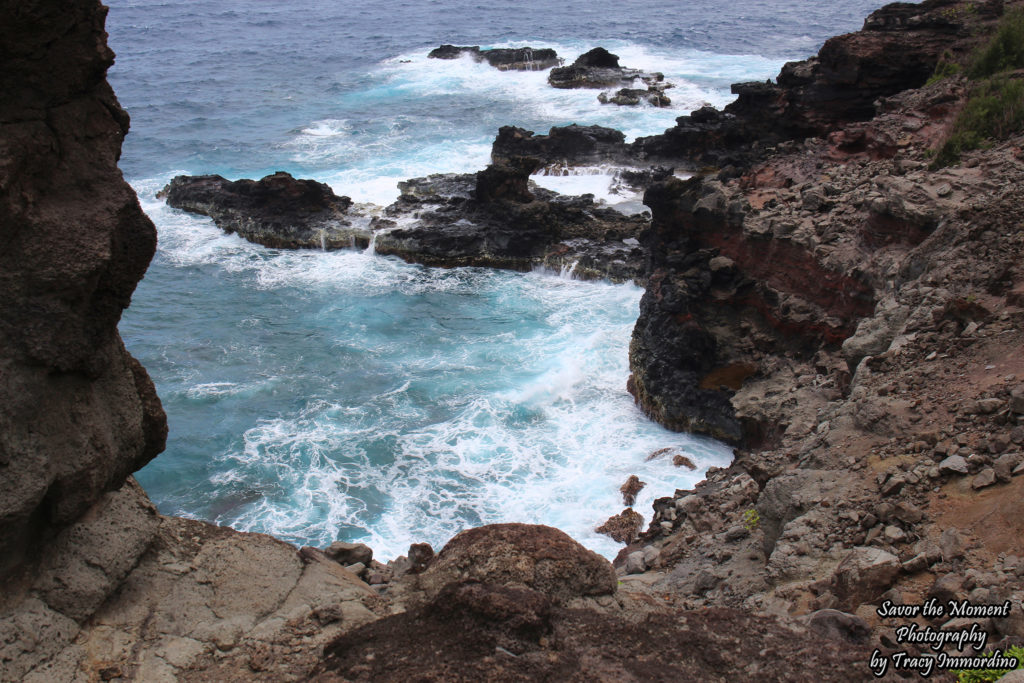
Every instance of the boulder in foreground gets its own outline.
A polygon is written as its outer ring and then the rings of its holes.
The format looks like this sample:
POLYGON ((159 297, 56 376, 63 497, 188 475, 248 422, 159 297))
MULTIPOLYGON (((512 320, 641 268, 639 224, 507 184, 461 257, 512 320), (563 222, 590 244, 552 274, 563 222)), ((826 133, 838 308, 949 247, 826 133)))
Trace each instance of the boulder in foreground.
POLYGON ((446 545, 420 578, 420 585, 429 596, 436 596, 446 585, 470 580, 503 586, 526 587, 545 595, 557 602, 566 602, 576 597, 606 595, 616 592, 617 579, 611 564, 603 557, 585 548, 562 531, 548 526, 511 523, 490 525, 461 532, 446 545))

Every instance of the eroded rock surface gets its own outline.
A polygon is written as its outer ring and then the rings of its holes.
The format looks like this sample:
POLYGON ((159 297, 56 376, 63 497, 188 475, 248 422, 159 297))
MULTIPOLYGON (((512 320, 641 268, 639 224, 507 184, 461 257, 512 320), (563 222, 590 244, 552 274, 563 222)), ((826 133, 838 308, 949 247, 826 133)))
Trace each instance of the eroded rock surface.
POLYGON ((469 580, 505 586, 525 586, 563 604, 575 597, 609 595, 616 591, 616 576, 607 560, 582 546, 560 530, 545 526, 521 524, 496 524, 463 531, 450 541, 419 577, 418 586, 429 598, 439 594, 444 587, 452 583, 469 580))
POLYGON ((374 247, 377 253, 397 255, 408 261, 434 266, 483 266, 527 270, 543 265, 555 270, 566 269, 575 264, 575 275, 586 278, 606 278, 618 281, 635 279, 640 273, 642 253, 636 238, 648 223, 642 215, 626 216, 611 208, 599 206, 589 196, 567 197, 529 184, 529 173, 537 167, 537 160, 519 158, 508 164, 494 164, 476 174, 430 176, 401 183, 402 196, 371 224, 376 233, 374 247))
POLYGON ((148 375, 123 347, 116 326, 155 250, 157 233, 115 165, 129 121, 103 77, 114 57, 103 41, 104 8, 93 2, 64 3, 4 4, 0 39, 5 53, 0 110, 0 232, 4 245, 0 259, 0 403, 0 580, 15 577, 61 529, 74 522, 106 493, 120 487, 128 475, 163 450, 167 423, 148 375))

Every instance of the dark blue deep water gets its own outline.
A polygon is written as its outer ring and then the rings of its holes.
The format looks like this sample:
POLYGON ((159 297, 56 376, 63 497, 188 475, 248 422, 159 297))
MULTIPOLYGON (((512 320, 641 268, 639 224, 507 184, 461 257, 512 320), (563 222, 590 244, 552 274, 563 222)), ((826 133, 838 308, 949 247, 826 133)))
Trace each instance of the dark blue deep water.
MULTIPOLYGON (((500 125, 515 124, 540 132, 568 123, 612 125, 631 137, 661 132, 678 116, 704 104, 725 105, 731 82, 772 78, 785 61, 809 56, 831 35, 857 29, 879 2, 655 2, 575 0, 561 3, 485 3, 474 0, 350 4, 315 0, 284 3, 112 0, 107 27, 117 60, 109 78, 133 121, 120 164, 160 231, 160 249, 120 326, 127 345, 151 372, 168 413, 171 431, 167 451, 137 475, 160 509, 319 546, 337 539, 369 541, 382 557, 395 556, 417 540, 439 545, 464 527, 498 521, 542 522, 559 526, 596 550, 613 554, 616 545, 591 530, 622 507, 617 488, 633 472, 649 483, 637 506, 646 514, 653 498, 693 484, 708 466, 727 464, 731 453, 720 445, 665 431, 642 417, 625 392, 628 341, 641 293, 635 286, 579 282, 555 273, 516 274, 477 269, 431 270, 360 252, 281 252, 222 235, 209 221, 168 209, 152 195, 176 173, 220 173, 230 178, 257 177, 278 170, 321 180, 360 202, 386 204, 397 196, 396 181, 435 172, 475 171, 486 165, 491 141, 500 125), (602 107, 592 91, 560 91, 545 86, 546 73, 500 72, 484 64, 426 60, 428 50, 440 44, 553 47, 568 60, 598 44, 618 53, 626 66, 662 71, 674 85, 671 109, 602 107), (666 446, 689 454, 701 467, 694 474, 647 455, 666 446)), ((569 192, 591 191, 607 200, 607 176, 596 174, 543 181, 569 192)))

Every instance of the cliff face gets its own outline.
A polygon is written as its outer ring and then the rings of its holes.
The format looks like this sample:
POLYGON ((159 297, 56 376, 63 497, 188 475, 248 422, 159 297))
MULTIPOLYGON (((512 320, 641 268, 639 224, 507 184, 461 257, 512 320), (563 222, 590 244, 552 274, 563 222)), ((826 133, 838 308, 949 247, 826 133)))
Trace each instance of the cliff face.
POLYGON ((0 289, 0 377, 0 578, 11 576, 24 562, 33 560, 41 545, 88 510, 105 493, 120 488, 128 476, 163 449, 167 421, 146 371, 126 352, 115 326, 154 253, 157 233, 116 166, 129 121, 104 78, 114 54, 106 47, 103 26, 106 8, 88 0, 74 2, 3 2, 0 32, 4 66, 0 78, 0 241, 0 289))
MULTIPOLYGON (((907 250, 926 240, 952 208, 949 202, 929 191, 925 176, 881 182, 873 193, 848 183, 865 163, 919 154, 949 124, 963 90, 952 81, 932 88, 887 122, 869 122, 887 97, 922 86, 943 53, 964 53, 1003 12, 1002 2, 980 4, 930 0, 919 5, 895 3, 872 13, 861 31, 829 39, 815 58, 786 64, 775 83, 734 85, 740 96, 721 113, 708 108, 680 118, 677 127, 634 143, 645 153, 732 164, 716 174, 685 182, 673 178, 651 186, 644 199, 652 211, 652 226, 645 237, 650 281, 632 341, 630 390, 646 413, 669 428, 705 433, 730 442, 757 447, 772 443, 784 428, 777 421, 756 416, 757 410, 737 415, 729 399, 748 377, 771 375, 777 358, 818 359, 821 367, 875 310, 882 292, 907 250)), ((831 385, 842 390, 849 375, 841 368, 831 385)), ((910 167, 901 161, 890 177, 906 176, 910 167)), ((860 357, 849 359, 851 371, 860 357)))
MULTIPOLYGON (((841 122, 804 140, 779 143, 746 165, 683 181, 673 178, 653 185, 644 197, 654 216, 643 241, 648 250, 649 282, 631 344, 631 390, 647 414, 670 427, 713 434, 743 446, 730 468, 709 472, 705 482, 655 502, 655 517, 641 542, 619 556, 618 566, 642 571, 652 590, 683 594, 689 607, 730 605, 793 615, 836 609, 855 614, 847 623, 888 643, 900 620, 880 618, 876 607, 885 600, 913 605, 927 599, 984 601, 1012 606, 1005 617, 960 624, 987 632, 990 647, 1018 644, 1024 636, 1024 556, 1021 497, 1024 469, 1024 297, 1024 233, 1021 222, 1024 135, 1018 132, 965 155, 961 164, 935 169, 930 162, 973 87, 965 77, 955 77, 903 90, 875 101, 870 119, 841 122)), ((868 21, 892 18, 890 42, 932 50, 948 32, 949 20, 987 21, 988 5, 929 2, 885 7, 868 21)), ((827 98, 807 121, 836 119, 827 98)), ((946 619, 933 618, 929 627, 939 629, 946 619)), ((902 61, 916 63, 915 47, 902 61)))

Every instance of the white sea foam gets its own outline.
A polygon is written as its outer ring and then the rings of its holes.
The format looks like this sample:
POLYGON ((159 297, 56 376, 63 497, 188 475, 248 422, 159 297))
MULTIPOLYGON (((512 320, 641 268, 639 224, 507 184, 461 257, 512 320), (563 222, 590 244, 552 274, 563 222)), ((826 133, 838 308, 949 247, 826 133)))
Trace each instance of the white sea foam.
MULTIPOLYGON (((629 141, 639 136, 657 134, 674 125, 677 117, 707 104, 721 107, 733 99, 728 84, 737 81, 766 78, 776 73, 784 61, 752 56, 714 54, 690 50, 659 50, 614 41, 605 45, 619 55, 621 65, 660 72, 675 86, 667 91, 672 103, 671 107, 600 105, 596 89, 554 89, 547 84, 548 71, 501 71, 467 56, 456 60, 427 59, 427 50, 412 51, 381 62, 364 89, 344 94, 337 105, 342 118, 319 119, 296 131, 286 145, 292 163, 309 170, 304 175, 329 183, 336 192, 358 200, 386 206, 398 196, 397 182, 434 173, 474 172, 489 164, 491 145, 500 125, 519 125, 545 135, 551 126, 571 124, 609 126, 623 131, 629 141), (359 112, 365 120, 353 121, 359 112)), ((569 63, 592 44, 551 44, 569 63)), ((526 44, 521 41, 492 47, 520 47, 526 44)))
MULTIPOLYGON (((160 260, 187 278, 198 272, 238 291, 237 297, 270 296, 276 301, 323 298, 313 317, 317 336, 294 329, 295 340, 282 343, 289 353, 304 354, 304 344, 319 343, 366 368, 392 362, 394 379, 364 396, 365 387, 317 383, 283 401, 269 401, 262 416, 204 457, 211 465, 202 496, 216 521, 245 530, 266 532, 302 544, 325 545, 340 537, 369 542, 382 559, 405 553, 410 542, 428 541, 438 547, 461 529, 485 523, 518 521, 553 524, 604 555, 614 555, 620 546, 593 529, 623 508, 619 486, 633 473, 648 483, 634 507, 649 516, 652 499, 695 484, 707 467, 727 464, 731 454, 721 445, 664 430, 642 416, 625 390, 628 342, 641 292, 634 286, 586 282, 540 274, 499 273, 482 269, 429 269, 359 251, 272 250, 223 234, 210 220, 171 209, 152 195, 168 178, 136 182, 144 208, 159 226, 160 260), (699 466, 696 472, 675 468, 667 457, 647 462, 648 455, 667 446, 687 455, 699 466), (437 296, 475 302, 465 312, 429 303, 437 296), (413 323, 431 326, 419 338, 396 333, 413 323)), ((260 346, 277 343, 264 335, 259 343, 242 340, 203 352, 204 359, 168 360, 181 391, 170 394, 174 401, 243 402, 289 390, 299 379, 290 373, 321 373, 286 359, 243 380, 226 378, 215 369, 226 363, 261 363, 285 352, 260 346)), ((586 189, 608 203, 620 200, 612 188, 618 169, 601 168, 533 178, 538 183, 568 183, 554 190, 575 194, 586 189)), ((526 81, 544 74, 503 73, 484 65, 458 62, 455 75, 437 76, 436 88, 466 88, 451 80, 510 76, 526 81)), ((351 134, 342 124, 319 122, 300 133, 308 139, 345 141, 351 134)), ((394 178, 416 175, 408 170, 458 170, 465 157, 450 161, 447 169, 428 168, 428 157, 405 156, 396 169, 394 178)), ((249 334, 270 334, 260 316, 246 313, 238 326, 249 334)), ((375 193, 369 170, 357 168, 331 176, 332 185, 366 172, 367 198, 375 193)), ((352 197, 351 187, 336 188, 352 197)))
MULTIPOLYGON (((467 526, 502 521, 524 521, 556 525, 605 555, 617 553, 618 545, 592 530, 622 506, 618 488, 631 473, 648 482, 636 508, 647 512, 654 497, 694 484, 699 475, 673 467, 666 459, 645 463, 646 455, 665 446, 677 447, 703 468, 728 462, 728 451, 720 446, 664 431, 643 419, 624 390, 626 347, 632 323, 629 315, 602 322, 608 311, 634 310, 639 296, 638 288, 579 282, 537 275, 495 274, 480 270, 430 271, 361 253, 279 252, 251 267, 252 253, 212 238, 188 242, 171 238, 187 252, 178 256, 182 262, 208 259, 229 270, 247 269, 259 288, 299 286, 413 295, 498 288, 507 301, 530 301, 549 310, 545 334, 500 334, 487 345, 453 344, 446 353, 408 358, 407 371, 418 377, 445 377, 491 366, 515 368, 505 390, 462 389, 469 395, 447 394, 443 401, 459 403, 444 420, 434 421, 407 396, 413 389, 408 379, 377 395, 362 412, 380 418, 380 424, 352 421, 359 412, 330 400, 315 400, 292 416, 265 420, 244 434, 244 449, 221 455, 226 473, 213 483, 241 485, 260 494, 247 502, 235 504, 216 521, 307 543, 327 544, 343 529, 371 543, 382 558, 404 553, 409 543, 426 540, 438 545, 467 526), (366 449, 390 440, 391 446, 371 456, 366 449), (397 428, 395 419, 417 427, 397 428)), ((207 383, 208 393, 233 389, 225 384, 207 383)), ((213 229, 195 224, 199 233, 213 229)))

